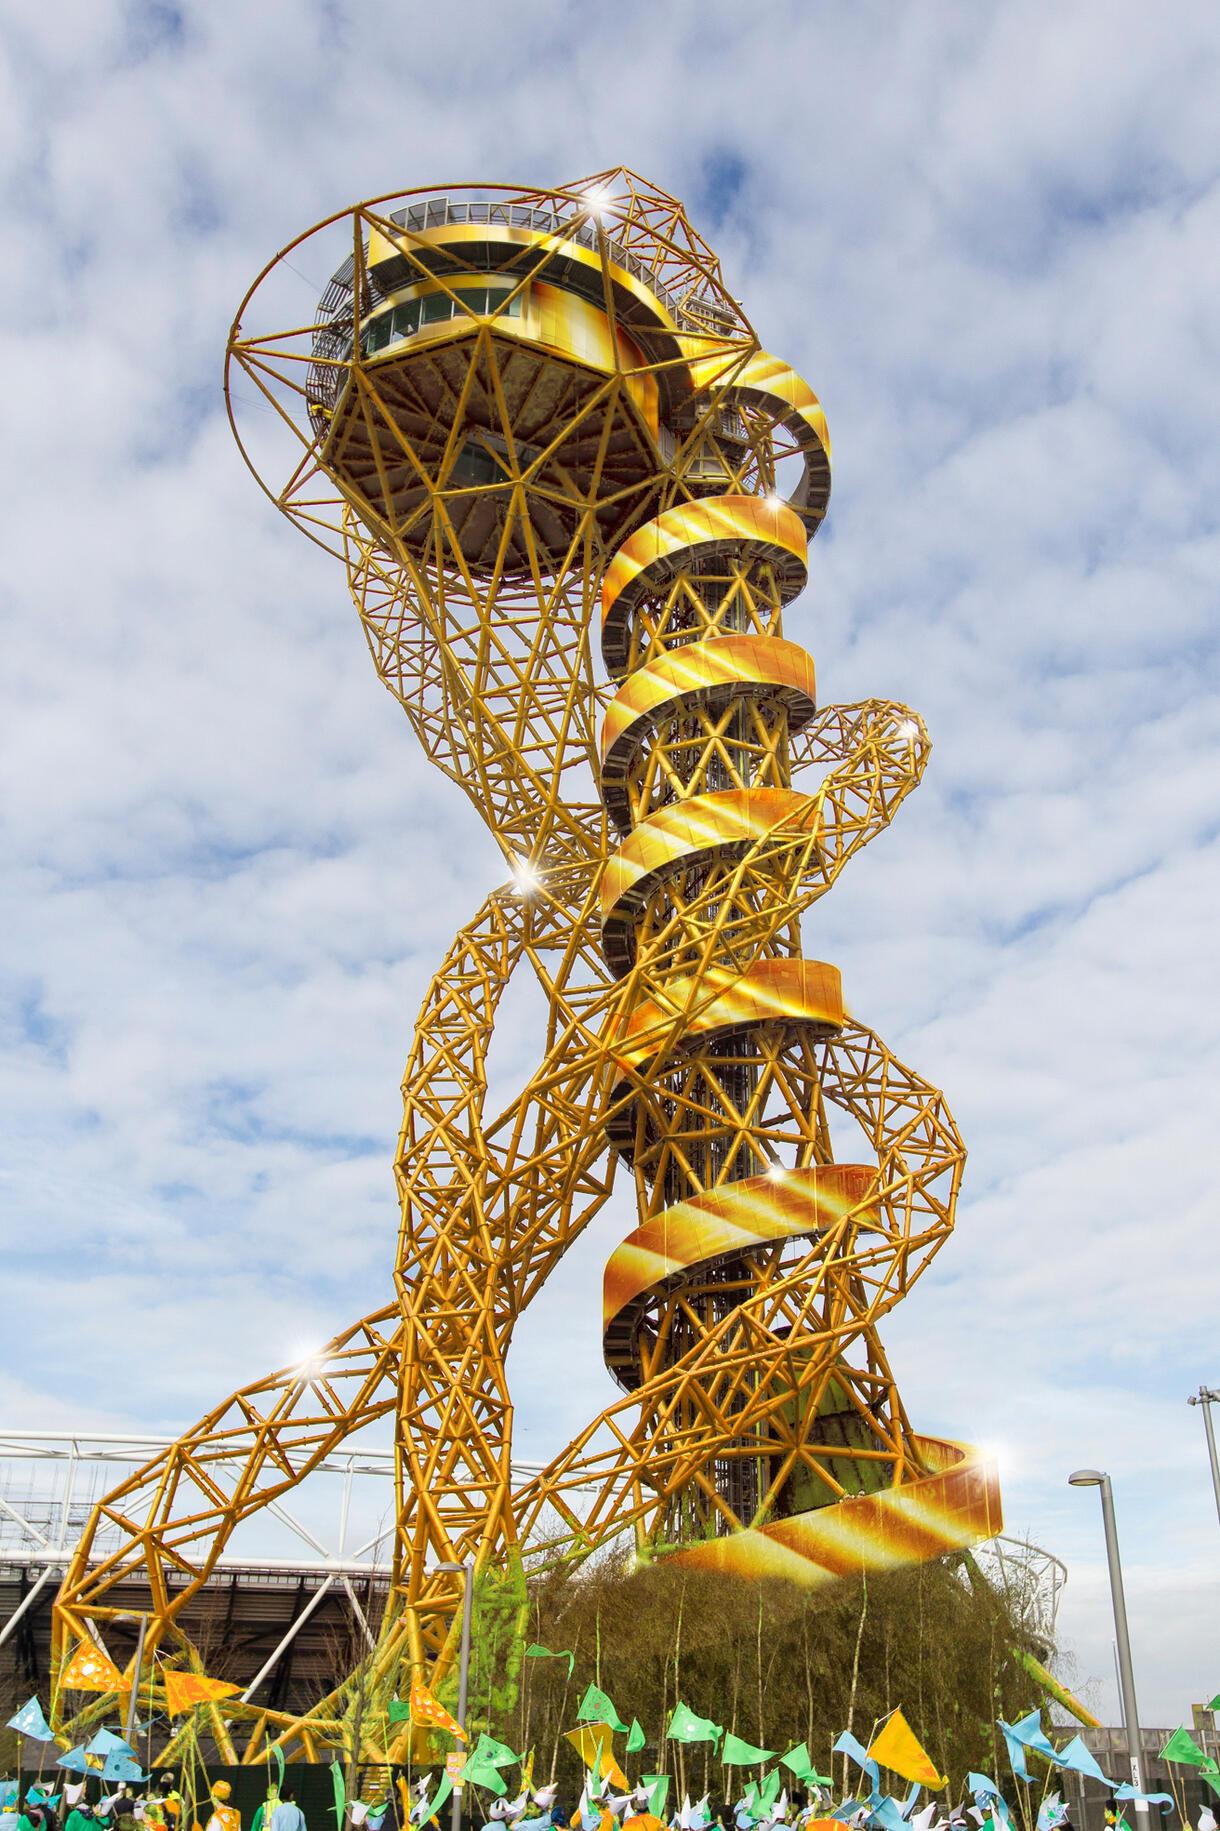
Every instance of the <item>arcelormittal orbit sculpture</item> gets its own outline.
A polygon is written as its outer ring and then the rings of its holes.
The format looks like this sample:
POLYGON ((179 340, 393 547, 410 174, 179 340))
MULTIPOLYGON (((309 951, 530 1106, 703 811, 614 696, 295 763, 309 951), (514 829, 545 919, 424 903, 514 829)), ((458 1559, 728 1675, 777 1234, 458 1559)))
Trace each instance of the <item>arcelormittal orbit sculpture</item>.
MULTIPOLYGON (((803 954, 800 918, 919 782, 930 747, 920 718, 887 700, 818 709, 812 658, 782 634, 783 607, 800 591, 829 493, 829 444, 818 398, 784 362, 765 353, 680 203, 623 170, 546 191, 493 186, 364 202, 302 236, 261 274, 241 307, 228 350, 229 410, 248 462, 282 511, 342 560, 376 665, 433 761, 469 794, 503 852, 510 876, 459 931, 425 998, 407 1068, 397 1174, 403 1214, 392 1302, 337 1337, 313 1360, 245 1387, 100 1504, 56 1605, 61 1657, 87 1634, 105 1636, 121 1581, 146 1576, 154 1599, 144 1658, 193 1660, 176 1621, 241 1521, 286 1492, 360 1425, 393 1417, 399 1470, 391 1597, 363 1689, 436 1676, 450 1660, 461 1578, 435 1567, 473 1559, 480 1570, 588 1553, 627 1531, 639 1553, 802 1582, 933 1557, 1000 1529, 995 1474, 974 1452, 911 1430, 877 1328, 951 1232, 964 1150, 942 1096, 846 1010, 837 968, 803 954), (604 1357, 623 1394, 539 1474, 515 1482, 506 1359, 515 1324, 610 1192, 616 1173, 634 1185, 639 1221, 605 1267, 604 1357), (486 1061, 499 1001, 515 970, 534 973, 549 1005, 542 1059, 518 1099, 488 1111, 486 1061), (326 254, 341 262, 318 308, 297 324, 289 290, 326 254), (98 1555, 99 1528, 117 1529, 119 1549, 98 1555)), ((313 1755, 350 1733, 356 1687, 350 1679, 305 1717, 226 1703, 227 1737, 249 1757, 274 1739, 313 1755)), ((376 1713, 363 1713, 366 1752, 385 1753, 376 1713)))

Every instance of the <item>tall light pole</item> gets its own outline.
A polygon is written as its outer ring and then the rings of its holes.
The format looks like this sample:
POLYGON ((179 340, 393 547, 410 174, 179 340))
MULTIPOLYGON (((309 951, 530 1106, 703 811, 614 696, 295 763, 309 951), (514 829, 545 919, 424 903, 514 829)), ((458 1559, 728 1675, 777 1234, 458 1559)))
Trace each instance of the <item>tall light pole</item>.
POLYGON ((1218 1456, 1215 1430, 1211 1413, 1212 1403, 1220 1403, 1220 1391, 1201 1385, 1197 1394, 1190 1396, 1187 1402, 1192 1406, 1202 1406, 1217 1510, 1220 1517, 1220 1456, 1218 1456))
MULTIPOLYGON (((468 1699, 468 1682, 471 1640, 474 1564, 468 1558, 464 1563, 440 1562, 433 1567, 437 1570, 463 1573, 463 1595, 457 1720, 465 1731, 468 1699)), ((460 1831, 461 1820, 462 1786, 460 1783, 453 1786, 450 1821, 450 1831, 460 1831)))
MULTIPOLYGON (((1132 1783, 1138 1794, 1146 1791, 1143 1779, 1137 1704, 1111 1482, 1107 1472, 1081 1468, 1068 1477, 1069 1485, 1100 1488, 1117 1647, 1122 1710, 1128 1745, 1132 1783)), ((1147 1814, 1147 1801, 1136 1800, 1137 1811, 1147 1814)))

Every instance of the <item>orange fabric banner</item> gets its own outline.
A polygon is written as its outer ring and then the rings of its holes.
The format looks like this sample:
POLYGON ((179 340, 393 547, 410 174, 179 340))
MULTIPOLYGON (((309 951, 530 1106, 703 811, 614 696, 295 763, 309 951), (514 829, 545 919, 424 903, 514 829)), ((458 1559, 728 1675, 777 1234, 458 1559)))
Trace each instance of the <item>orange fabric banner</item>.
POLYGON ((599 1723, 584 1726, 564 1733, 567 1741, 575 1748, 585 1765, 600 1778, 609 1778, 614 1785, 630 1790, 631 1783, 617 1762, 612 1751, 613 1732, 609 1724, 599 1723))
POLYGON ((123 1675, 101 1648, 89 1641, 82 1641, 62 1672, 60 1683, 63 1688, 104 1693, 125 1688, 123 1675))
POLYGON ((467 1733, 425 1686, 414 1681, 410 1688, 410 1715, 412 1723, 445 1730, 465 1741, 467 1733))
POLYGON ((933 1763, 913 1733, 901 1710, 896 1709, 869 1746, 867 1754, 881 1766, 909 1781, 920 1782, 933 1790, 946 1785, 946 1777, 939 1775, 933 1763))
POLYGON ((160 1674, 165 1687, 167 1712, 173 1716, 184 1714, 198 1704, 238 1695, 240 1686, 190 1672, 165 1671, 160 1674))

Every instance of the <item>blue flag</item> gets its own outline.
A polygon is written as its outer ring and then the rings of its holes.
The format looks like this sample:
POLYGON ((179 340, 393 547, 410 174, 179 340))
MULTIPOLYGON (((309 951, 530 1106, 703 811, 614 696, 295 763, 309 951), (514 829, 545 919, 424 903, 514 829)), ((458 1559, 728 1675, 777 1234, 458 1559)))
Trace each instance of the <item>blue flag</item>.
POLYGON ((1003 1734, 1010 1763, 1014 1777, 1028 1784, 1032 1779, 1025 1762, 1025 1751, 1023 1743, 1012 1727, 1002 1719, 996 1719, 1003 1734))
POLYGON ((1113 1790, 1116 1784, 1105 1775, 1085 1744, 1081 1736, 1078 1734, 1053 1757, 1058 1766, 1094 1778, 1113 1790))
POLYGON ((102 1728, 97 1731, 90 1742, 86 1746, 86 1753, 95 1755, 99 1754, 103 1756, 118 1752, 125 1754, 134 1759, 138 1752, 123 1738, 106 1729, 102 1728))
POLYGON ((1035 1709, 1011 1726, 1001 1725, 1028 1749, 1052 1762, 1056 1760, 1056 1752, 1042 1729, 1040 1710, 1035 1709))
POLYGON ((967 1777, 967 1786, 976 1799, 982 1797, 1000 1798, 1000 1793, 994 1782, 985 1775, 975 1772, 970 1772, 967 1777))
POLYGON ((54 1741, 54 1733, 46 1721, 36 1696, 34 1696, 9 1720, 7 1726, 15 1730, 22 1736, 41 1741, 54 1741))
POLYGON ((119 1751, 112 1751, 106 1758, 102 1771, 102 1780, 133 1781, 142 1781, 148 1777, 141 1769, 138 1761, 119 1751))
POLYGON ((69 1771, 84 1774, 92 1771, 88 1760, 86 1750, 82 1745, 68 1751, 57 1759, 56 1765, 69 1771))
POLYGON ((870 1803, 872 1822, 881 1825, 885 1831, 907 1831, 907 1822, 897 1801, 891 1797, 882 1795, 875 1795, 870 1803))
POLYGON ((864 1747, 850 1732, 843 1731, 833 1745, 833 1752, 845 1753, 865 1772, 872 1782, 874 1790, 879 1789, 879 1768, 877 1762, 870 1757, 864 1747))
POLYGON ((1171 1794, 1159 1793, 1140 1793, 1129 1783, 1123 1783, 1117 1787, 1115 1796, 1120 1800, 1135 1801, 1143 1801, 1160 1804, 1164 1813, 1176 1804, 1171 1794))

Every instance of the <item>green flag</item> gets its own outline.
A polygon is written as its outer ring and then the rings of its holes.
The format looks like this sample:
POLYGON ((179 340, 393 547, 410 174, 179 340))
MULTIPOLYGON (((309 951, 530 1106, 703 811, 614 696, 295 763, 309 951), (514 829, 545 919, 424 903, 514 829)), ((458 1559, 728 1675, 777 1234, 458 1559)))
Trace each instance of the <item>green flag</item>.
POLYGON ((726 1765, 751 1765, 768 1761, 774 1758, 774 1751, 759 1748, 744 1741, 730 1732, 726 1732, 721 1750, 721 1762, 726 1765))
POLYGON ((672 1713, 666 1733, 668 1739, 684 1743, 709 1742, 716 1743, 722 1732, 721 1726, 714 1724, 711 1720, 698 1717, 680 1700, 672 1713))
POLYGON ((643 1786, 647 1789, 649 1797, 649 1811, 653 1816, 663 1819, 667 1802, 670 1780, 668 1775, 645 1775, 642 1779, 643 1786))
POLYGON ((463 1779, 473 1785, 485 1788, 502 1797, 507 1791, 506 1785, 498 1770, 519 1761, 519 1757, 507 1746, 483 1732, 464 1763, 463 1779))
POLYGON ((476 1764, 468 1759, 463 1769, 463 1779, 468 1784, 486 1788, 502 1798, 506 1793, 507 1789, 505 1782, 496 1768, 490 1765, 476 1764))
POLYGON ((388 1719, 391 1724, 410 1720, 410 1704, 395 1697, 388 1702, 388 1719))
POLYGON ((621 1721, 610 1698, 594 1684, 589 1684, 576 1713, 578 1722, 607 1723, 613 1729, 620 1732, 626 1731, 627 1725, 621 1721))
POLYGON ((1216 1695, 1206 1708, 1211 1712, 1216 1712, 1220 1711, 1220 1694, 1216 1695))
POLYGON ((538 1658, 566 1658, 568 1662, 568 1675, 570 1679, 574 1667, 575 1659, 574 1651, 569 1650, 551 1650, 537 1643, 533 1643, 525 1648, 525 1657, 538 1658))
POLYGON ((485 1732, 480 1735, 468 1759, 470 1763, 498 1768, 515 1764, 521 1758, 506 1745, 496 1740, 485 1732))
POLYGON ((478 1749, 465 1760, 462 1777, 465 1783, 485 1788, 503 1798, 507 1790, 506 1784, 499 1771, 499 1765, 489 1760, 476 1758, 478 1749))
POLYGON ((278 1771, 278 1787, 282 1789, 284 1784, 285 1764, 283 1753, 278 1743, 273 1743, 272 1748, 272 1753, 276 1762, 278 1771))
POLYGON ((336 1759, 331 1765, 331 1774, 337 1825, 341 1831, 344 1823, 346 1804, 346 1790, 343 1769, 336 1759))
POLYGON ((764 1815, 777 1799, 781 1789, 782 1777, 781 1770, 777 1767, 767 1776, 760 1789, 759 1800, 764 1815))
POLYGON ((626 1752, 629 1754, 637 1752, 646 1746, 646 1735, 637 1719, 633 1718, 626 1745, 626 1752))
POLYGON ((1188 1731, 1183 1727, 1179 1727, 1170 1738, 1161 1752, 1160 1758, 1167 1761, 1203 1769, 1214 1768, 1214 1765, 1198 1746, 1188 1731))
POLYGON ((834 1784, 832 1777, 819 1774, 811 1759, 806 1744, 802 1743, 795 1746, 780 1757, 782 1765, 787 1767, 800 1785, 818 1785, 830 1787, 834 1784))
POLYGON ((428 1818, 437 1815, 452 1793, 452 1783, 449 1775, 446 1771, 440 1777, 436 1792, 429 1802, 428 1818))

